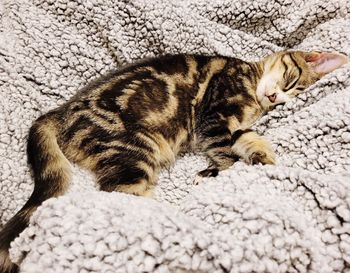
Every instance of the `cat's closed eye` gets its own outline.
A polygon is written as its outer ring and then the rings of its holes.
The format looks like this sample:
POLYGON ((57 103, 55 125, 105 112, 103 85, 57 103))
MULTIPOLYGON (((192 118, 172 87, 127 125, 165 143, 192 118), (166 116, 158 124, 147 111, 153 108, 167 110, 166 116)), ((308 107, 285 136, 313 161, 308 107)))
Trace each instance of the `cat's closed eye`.
POLYGON ((306 90, 304 89, 307 88, 303 86, 299 86, 295 88, 295 90, 300 91, 306 90))
POLYGON ((282 90, 285 92, 286 92, 292 89, 297 85, 299 78, 297 78, 287 81, 286 85, 285 86, 282 90))

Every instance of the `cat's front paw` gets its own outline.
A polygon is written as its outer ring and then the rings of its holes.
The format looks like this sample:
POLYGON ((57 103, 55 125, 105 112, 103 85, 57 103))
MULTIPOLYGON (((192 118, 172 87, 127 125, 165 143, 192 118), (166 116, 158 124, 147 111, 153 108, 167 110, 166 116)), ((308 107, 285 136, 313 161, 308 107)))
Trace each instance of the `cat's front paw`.
POLYGON ((204 177, 216 177, 218 175, 219 171, 219 169, 215 168, 208 168, 206 169, 201 171, 197 173, 196 177, 195 178, 193 183, 196 185, 200 184, 202 181, 204 177))
POLYGON ((266 150, 268 151, 256 151, 252 153, 249 157, 249 163, 255 165, 253 164, 258 164, 260 163, 265 165, 266 164, 270 164, 274 165, 276 162, 276 158, 274 152, 270 150, 266 150))
POLYGON ((260 135, 253 131, 249 131, 239 137, 234 143, 232 147, 232 151, 237 155, 243 159, 247 164, 275 164, 276 158, 274 151, 270 143, 260 135))

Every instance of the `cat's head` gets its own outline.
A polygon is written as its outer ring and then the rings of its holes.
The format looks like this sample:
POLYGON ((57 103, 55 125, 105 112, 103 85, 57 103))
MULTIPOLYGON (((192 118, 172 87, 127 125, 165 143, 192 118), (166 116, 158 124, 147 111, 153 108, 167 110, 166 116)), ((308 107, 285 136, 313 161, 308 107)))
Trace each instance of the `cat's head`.
POLYGON ((270 55, 260 62, 263 73, 258 83, 256 92, 258 101, 263 108, 267 110, 278 104, 284 103, 296 96, 319 79, 326 74, 331 72, 349 61, 348 57, 340 53, 334 52, 319 52, 315 51, 311 52, 295 51, 293 52, 280 52, 270 55))

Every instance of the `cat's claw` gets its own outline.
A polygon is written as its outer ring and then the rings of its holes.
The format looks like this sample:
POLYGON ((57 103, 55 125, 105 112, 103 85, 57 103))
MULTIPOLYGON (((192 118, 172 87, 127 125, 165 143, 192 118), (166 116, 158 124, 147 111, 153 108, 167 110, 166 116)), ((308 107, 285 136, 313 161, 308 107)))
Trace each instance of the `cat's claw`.
POLYGON ((215 168, 207 168, 207 169, 200 171, 196 176, 194 180, 194 184, 197 185, 201 183, 204 177, 216 177, 218 175, 219 171, 219 169, 215 168))
POLYGON ((200 185, 198 184, 202 183, 203 179, 203 177, 197 174, 193 182, 194 185, 200 185))
POLYGON ((249 158, 250 159, 250 163, 254 165, 254 164, 258 164, 260 163, 264 165, 266 164, 270 164, 274 165, 275 163, 275 157, 274 153, 265 152, 261 151, 257 151, 257 152, 252 153, 249 158))

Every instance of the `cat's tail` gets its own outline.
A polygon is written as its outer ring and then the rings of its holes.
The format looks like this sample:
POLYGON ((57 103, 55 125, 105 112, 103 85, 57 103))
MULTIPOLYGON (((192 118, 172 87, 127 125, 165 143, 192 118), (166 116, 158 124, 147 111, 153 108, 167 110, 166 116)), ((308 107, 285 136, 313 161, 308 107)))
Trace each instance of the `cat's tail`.
POLYGON ((29 199, 22 209, 13 216, 0 232, 0 273, 14 273, 18 271, 18 267, 9 259, 9 250, 10 244, 28 225, 30 217, 35 210, 44 201, 52 197, 62 195, 68 187, 71 174, 70 164, 68 160, 61 151, 57 141, 57 136, 59 128, 59 124, 54 114, 50 113, 41 117, 34 123, 29 132, 27 148, 28 161, 32 168, 35 183, 34 190, 29 199))

